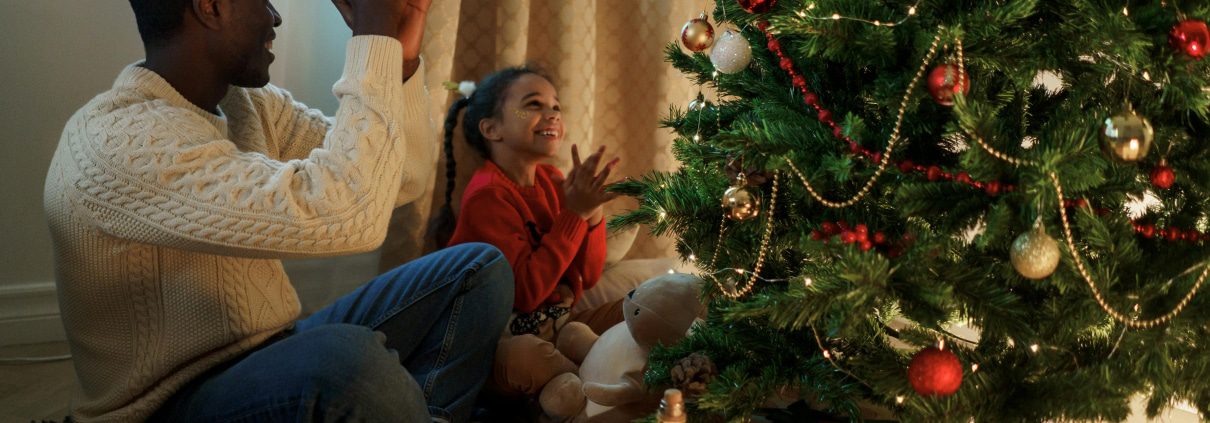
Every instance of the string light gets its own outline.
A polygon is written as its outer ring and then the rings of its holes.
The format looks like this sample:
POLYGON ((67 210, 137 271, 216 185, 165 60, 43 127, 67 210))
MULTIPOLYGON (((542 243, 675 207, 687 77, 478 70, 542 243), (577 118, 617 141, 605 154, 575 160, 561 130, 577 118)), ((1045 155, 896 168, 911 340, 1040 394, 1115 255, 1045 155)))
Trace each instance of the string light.
POLYGON ((902 395, 898 395, 895 399, 897 404, 903 404, 905 400, 905 397, 902 395))
POLYGON ((825 359, 831 359, 831 355, 829 351, 825 349, 822 351, 822 355, 823 355, 825 359))
POLYGON ((820 16, 808 13, 816 8, 816 3, 809 3, 806 8, 795 13, 801 18, 812 20, 830 20, 835 21, 842 20, 846 20, 864 23, 880 27, 894 27, 902 24, 916 15, 918 2, 908 8, 906 16, 897 21, 889 22, 884 22, 880 20, 873 20, 855 17, 844 16, 838 13, 820 16))
POLYGON ((696 255, 691 253, 688 257, 689 260, 691 261, 695 261, 697 260, 696 255))
POLYGON ((807 278, 804 278, 804 287, 810 287, 813 283, 813 279, 809 277, 805 277, 807 278))
POLYGON ((1028 348, 1032 351, 1030 352, 1037 353, 1039 350, 1039 345, 1037 344, 1033 344, 1028 348))
POLYGON ((670 269, 666 272, 669 274, 675 274, 675 270, 674 269, 670 269))
POLYGON ((693 140, 696 142, 700 142, 701 141, 701 137, 700 134, 696 134, 693 136, 693 140))
POLYGON ((971 365, 971 371, 972 373, 977 372, 977 371, 979 367, 977 363, 971 365))

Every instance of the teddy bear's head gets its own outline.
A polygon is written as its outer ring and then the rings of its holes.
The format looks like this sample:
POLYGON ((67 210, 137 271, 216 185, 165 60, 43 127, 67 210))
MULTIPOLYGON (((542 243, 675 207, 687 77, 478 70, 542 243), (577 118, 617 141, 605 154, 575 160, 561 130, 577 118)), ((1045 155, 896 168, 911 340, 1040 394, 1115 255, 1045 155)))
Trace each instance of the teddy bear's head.
POLYGON ((626 295, 623 302, 623 309, 625 321, 634 339, 641 347, 650 348, 656 344, 671 345, 684 337, 696 318, 704 315, 705 307, 699 299, 702 282, 700 278, 687 274, 678 273, 664 275, 648 280, 626 295))

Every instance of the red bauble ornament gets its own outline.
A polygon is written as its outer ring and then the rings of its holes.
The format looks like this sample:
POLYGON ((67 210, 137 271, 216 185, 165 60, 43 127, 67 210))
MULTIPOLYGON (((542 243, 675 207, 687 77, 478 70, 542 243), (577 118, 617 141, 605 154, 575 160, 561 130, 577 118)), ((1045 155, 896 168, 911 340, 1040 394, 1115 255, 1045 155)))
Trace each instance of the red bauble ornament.
POLYGON ((775 0, 737 0, 737 3, 745 10, 750 13, 765 13, 772 9, 776 5, 777 1, 775 0))
POLYGON ((936 67, 931 71, 928 77, 928 90, 936 102, 942 105, 949 106, 953 106, 953 97, 955 93, 961 93, 966 94, 969 90, 970 86, 969 79, 965 73, 960 71, 959 66, 952 64, 944 64, 936 67))
POLYGON ((1170 43, 1174 48, 1191 57, 1199 60, 1206 55, 1206 50, 1210 41, 1210 30, 1205 22, 1193 19, 1181 21, 1172 28, 1169 34, 1169 39, 1170 43))
POLYGON ((1158 188, 1168 190, 1174 182, 1175 177, 1173 169, 1167 165, 1165 160, 1161 160, 1159 164, 1150 173, 1150 179, 1152 184, 1158 188))
POLYGON ((959 360, 951 351, 930 347, 920 351, 914 356, 909 365, 908 372, 909 380, 913 388, 920 396, 948 396, 957 391, 962 381, 963 371, 959 360))

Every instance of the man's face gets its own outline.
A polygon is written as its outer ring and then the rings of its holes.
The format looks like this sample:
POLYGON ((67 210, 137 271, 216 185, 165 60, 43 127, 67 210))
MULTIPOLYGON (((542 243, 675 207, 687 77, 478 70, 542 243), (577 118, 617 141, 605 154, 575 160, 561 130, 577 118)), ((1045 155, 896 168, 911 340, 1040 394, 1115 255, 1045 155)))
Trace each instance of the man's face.
POLYGON ((225 31, 223 43, 218 48, 223 50, 228 61, 232 85, 248 88, 257 88, 265 86, 269 81, 269 67, 275 56, 269 51, 276 36, 274 28, 281 25, 282 19, 269 0, 230 0, 231 14, 231 31, 225 31))

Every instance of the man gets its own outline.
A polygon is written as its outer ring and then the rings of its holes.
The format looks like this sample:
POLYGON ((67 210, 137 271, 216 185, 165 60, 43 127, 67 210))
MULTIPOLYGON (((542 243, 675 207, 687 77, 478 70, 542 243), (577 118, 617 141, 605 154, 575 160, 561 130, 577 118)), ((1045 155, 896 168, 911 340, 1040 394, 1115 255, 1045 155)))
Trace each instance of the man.
POLYGON ((495 345, 512 305, 512 273, 499 251, 482 244, 439 252, 386 273, 302 321, 298 299, 278 260, 371 251, 382 242, 392 208, 419 196, 433 166, 433 138, 426 111, 418 48, 430 0, 333 0, 355 35, 348 44, 343 76, 332 89, 341 102, 334 120, 293 101, 286 91, 267 85, 272 43, 282 18, 267 0, 130 0, 148 56, 123 71, 112 88, 81 108, 67 123, 46 180, 45 207, 55 246, 59 299, 81 389, 72 411, 78 421, 464 421, 489 370, 495 345))

